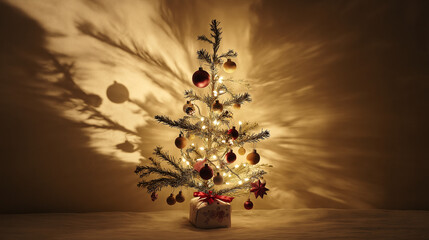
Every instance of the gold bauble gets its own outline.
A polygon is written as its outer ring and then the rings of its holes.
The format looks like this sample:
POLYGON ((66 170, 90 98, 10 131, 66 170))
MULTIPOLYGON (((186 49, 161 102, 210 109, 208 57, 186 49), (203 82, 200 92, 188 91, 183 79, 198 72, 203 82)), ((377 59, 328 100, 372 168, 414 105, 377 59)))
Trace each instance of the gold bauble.
POLYGON ((249 153, 246 158, 248 163, 251 165, 253 165, 257 164, 260 160, 260 155, 255 151, 257 150, 253 150, 253 152, 249 153))
POLYGON ((233 73, 236 69, 237 67, 235 62, 231 61, 231 59, 227 59, 227 61, 223 64, 223 68, 225 72, 229 73, 233 73))
POLYGON ((216 112, 222 112, 223 110, 223 105, 218 101, 220 100, 216 100, 212 107, 212 110, 216 112))
POLYGON ((240 147, 238 150, 238 153, 241 155, 245 155, 246 151, 244 147, 240 147))
POLYGON ((173 194, 169 194, 171 195, 166 199, 167 204, 170 205, 174 205, 176 203, 176 199, 174 198, 173 194))
POLYGON ((218 171, 217 175, 213 178, 213 183, 216 185, 221 185, 223 182, 223 178, 218 171))
POLYGON ((187 143, 187 139, 180 134, 179 137, 178 136, 175 140, 175 144, 177 148, 182 149, 185 147, 187 143))

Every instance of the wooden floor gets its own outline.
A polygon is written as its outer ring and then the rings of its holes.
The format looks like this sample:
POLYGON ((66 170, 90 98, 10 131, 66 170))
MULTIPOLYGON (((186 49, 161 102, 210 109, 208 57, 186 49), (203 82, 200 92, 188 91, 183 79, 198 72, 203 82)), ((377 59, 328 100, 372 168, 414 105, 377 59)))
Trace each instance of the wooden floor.
POLYGON ((197 239, 201 240, 206 238, 222 240, 229 239, 340 239, 429 239, 429 211, 423 211, 354 210, 309 209, 302 210, 269 210, 233 211, 232 218, 232 228, 226 229, 213 229, 209 230, 197 229, 190 225, 187 219, 189 213, 181 211, 139 212, 141 213, 130 212, 55 214, 26 214, 0 215, 0 240, 39 239, 119 239, 123 240, 132 239, 197 239))

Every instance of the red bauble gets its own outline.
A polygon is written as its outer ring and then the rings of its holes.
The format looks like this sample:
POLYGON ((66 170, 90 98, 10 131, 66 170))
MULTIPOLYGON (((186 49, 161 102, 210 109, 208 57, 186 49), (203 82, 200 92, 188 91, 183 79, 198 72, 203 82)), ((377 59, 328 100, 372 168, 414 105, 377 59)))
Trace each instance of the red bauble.
POLYGON ((227 133, 232 139, 233 137, 233 140, 237 139, 239 135, 238 131, 236 129, 234 125, 232 128, 233 129, 228 130, 228 133, 227 133))
POLYGON ((213 176, 213 169, 209 166, 207 165, 209 164, 205 164, 203 168, 200 169, 199 173, 201 178, 205 180, 208 180, 212 178, 213 176))
POLYGON ((252 209, 253 207, 253 203, 254 202, 250 201, 250 197, 244 204, 244 208, 248 210, 252 209))
POLYGON ((173 194, 169 194, 171 195, 166 199, 167 204, 170 205, 174 205, 176 203, 176 199, 174 198, 173 194))
POLYGON ((193 74, 192 79, 194 85, 200 88, 203 88, 209 85, 210 81, 210 76, 208 72, 204 71, 202 67, 200 67, 198 71, 197 71, 193 74))
POLYGON ((226 160, 228 163, 232 163, 237 159, 236 154, 232 151, 234 150, 229 150, 231 151, 227 153, 226 156, 226 160))
POLYGON ((151 200, 154 201, 158 198, 158 194, 156 192, 152 192, 151 196, 151 200))

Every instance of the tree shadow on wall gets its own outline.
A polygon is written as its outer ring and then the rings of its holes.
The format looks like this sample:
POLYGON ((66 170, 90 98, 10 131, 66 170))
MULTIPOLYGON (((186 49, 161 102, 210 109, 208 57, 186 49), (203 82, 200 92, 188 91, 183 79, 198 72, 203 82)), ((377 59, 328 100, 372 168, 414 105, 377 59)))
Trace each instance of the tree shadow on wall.
MULTIPOLYGON (((99 96, 85 92, 73 83, 72 64, 61 63, 56 56, 46 49, 46 38, 49 34, 34 20, 21 11, 3 2, 0 2, 0 49, 1 55, 0 78, 2 87, 0 89, 0 105, 2 110, 0 127, 1 135, 1 148, 0 187, 2 194, 2 201, 0 212, 74 212, 97 211, 124 211, 147 210, 145 194, 136 187, 137 177, 133 174, 135 163, 124 163, 116 160, 112 157, 99 154, 89 145, 90 138, 82 128, 82 124, 78 124, 59 115, 58 110, 53 108, 51 103, 55 98, 46 96, 46 92, 53 90, 68 89, 56 100, 59 105, 73 98, 95 110, 100 103, 99 96), (42 76, 47 74, 62 75, 54 85, 42 76)), ((151 205, 149 209, 158 209, 157 205, 151 205)))

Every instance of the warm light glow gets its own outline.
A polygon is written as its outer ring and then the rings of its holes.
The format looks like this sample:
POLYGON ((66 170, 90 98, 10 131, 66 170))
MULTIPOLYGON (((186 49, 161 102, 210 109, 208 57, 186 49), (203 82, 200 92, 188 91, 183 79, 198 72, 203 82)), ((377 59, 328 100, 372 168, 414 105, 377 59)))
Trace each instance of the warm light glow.
POLYGON ((217 157, 218 156, 214 155, 213 154, 212 159, 217 159, 217 157))
POLYGON ((182 161, 185 162, 186 161, 185 158, 182 158, 182 161))
POLYGON ((235 168, 238 168, 240 166, 237 164, 236 163, 235 168))
POLYGON ((206 127, 204 124, 202 127, 203 130, 207 128, 206 127))
POLYGON ((226 181, 226 185, 229 185, 231 183, 227 182, 226 181))
POLYGON ((226 141, 224 140, 220 141, 223 143, 226 143, 226 141))
POLYGON ((219 83, 222 83, 223 77, 224 76, 220 76, 219 79, 219 83))
POLYGON ((217 91, 213 91, 215 97, 216 95, 217 97, 218 93, 217 91))
POLYGON ((228 177, 231 177, 231 174, 228 174, 228 177))
POLYGON ((220 90, 219 93, 222 94, 226 91, 223 90, 220 90))
POLYGON ((190 162, 188 161, 185 163, 188 165, 190 165, 190 162))
POLYGON ((226 176, 226 173, 221 174, 224 176, 226 176))
POLYGON ((195 146, 194 142, 193 144, 192 142, 191 146, 195 146))
POLYGON ((241 180, 237 183, 242 184, 243 182, 241 180))
POLYGON ((247 182, 249 179, 247 178, 243 179, 247 182))
POLYGON ((201 147, 198 149, 203 150, 204 150, 204 147, 201 147))
POLYGON ((239 121, 239 125, 242 125, 242 121, 239 121))
POLYGON ((201 121, 204 121, 204 117, 201 117, 201 121))
POLYGON ((221 166, 216 166, 217 169, 221 168, 219 167, 221 166))
POLYGON ((243 162, 243 166, 246 166, 245 162, 244 164, 243 162))

